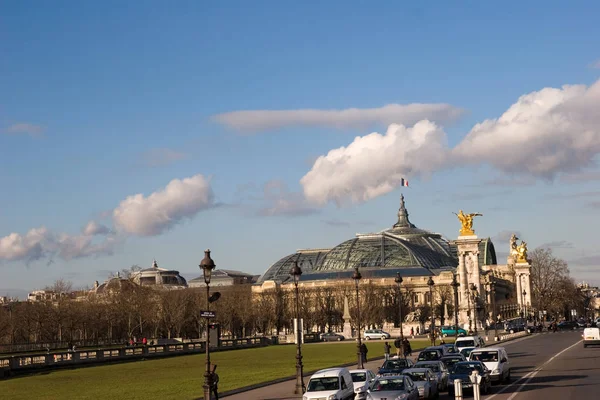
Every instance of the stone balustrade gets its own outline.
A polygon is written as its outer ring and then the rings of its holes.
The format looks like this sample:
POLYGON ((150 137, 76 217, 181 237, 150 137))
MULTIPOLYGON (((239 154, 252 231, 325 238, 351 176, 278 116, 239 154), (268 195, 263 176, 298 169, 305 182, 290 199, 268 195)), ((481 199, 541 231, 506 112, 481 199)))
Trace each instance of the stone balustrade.
POLYGON ((520 331, 522 332, 518 332, 510 334, 499 335, 499 340, 502 341, 514 339, 520 337, 528 336, 530 334, 526 331, 520 331))
MULTIPOLYGON (((92 350, 50 352, 46 354, 11 356, 0 357, 0 378, 23 373, 44 369, 66 367, 75 367, 79 365, 98 364, 117 361, 132 361, 145 358, 175 356, 176 355, 205 353, 206 342, 190 342, 175 344, 153 345, 92 350)), ((216 351, 266 346, 271 342, 263 336, 250 338, 219 340, 219 347, 211 348, 211 352, 216 351)))

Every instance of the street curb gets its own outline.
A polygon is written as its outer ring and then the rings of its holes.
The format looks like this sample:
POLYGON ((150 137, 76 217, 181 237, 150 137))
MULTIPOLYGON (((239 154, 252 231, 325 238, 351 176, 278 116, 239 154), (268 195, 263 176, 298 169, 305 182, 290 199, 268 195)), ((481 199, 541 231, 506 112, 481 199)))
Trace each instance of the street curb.
MULTIPOLYGON (((248 391, 261 388, 272 385, 296 379, 296 375, 293 375, 285 377, 244 387, 220 393, 218 397, 223 398, 248 391)), ((532 336, 532 334, 528 334, 525 336, 510 338, 502 341, 486 343, 486 347, 492 347, 496 345, 509 342, 514 340, 532 336)), ((328 368, 345 367, 356 365, 356 362, 339 365, 330 367, 328 368)), ((368 358, 367 362, 380 360, 384 360, 384 356, 378 357, 368 358)), ((319 370, 319 369, 310 371, 304 373, 305 377, 313 374, 319 370)), ((424 348, 415 349, 412 351, 417 352, 423 350, 424 348)), ((193 400, 203 400, 202 396, 193 400)))

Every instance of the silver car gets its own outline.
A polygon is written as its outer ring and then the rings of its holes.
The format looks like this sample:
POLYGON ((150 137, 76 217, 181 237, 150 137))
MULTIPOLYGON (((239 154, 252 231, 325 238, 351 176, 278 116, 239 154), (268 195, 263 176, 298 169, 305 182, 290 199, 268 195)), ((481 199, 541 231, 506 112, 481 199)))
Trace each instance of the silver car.
POLYGON ((443 362, 438 360, 439 361, 421 361, 416 363, 414 367, 417 368, 430 368, 436 378, 438 385, 438 390, 441 392, 447 390, 448 384, 448 380, 449 372, 447 368, 443 362))
POLYGON ((402 371, 406 376, 410 377, 414 384, 417 386, 420 398, 425 399, 431 399, 436 398, 439 394, 438 386, 437 381, 431 370, 427 368, 412 368, 402 371))
POLYGON ((375 374, 371 371, 367 369, 355 369, 350 371, 353 383, 355 395, 354 400, 362 400, 366 399, 368 389, 371 383, 375 378, 375 374))
POLYGON ((378 377, 372 382, 367 394, 367 400, 389 400, 393 399, 410 400, 419 400, 419 394, 418 389, 410 377, 403 375, 391 375, 389 376, 382 376, 378 377))

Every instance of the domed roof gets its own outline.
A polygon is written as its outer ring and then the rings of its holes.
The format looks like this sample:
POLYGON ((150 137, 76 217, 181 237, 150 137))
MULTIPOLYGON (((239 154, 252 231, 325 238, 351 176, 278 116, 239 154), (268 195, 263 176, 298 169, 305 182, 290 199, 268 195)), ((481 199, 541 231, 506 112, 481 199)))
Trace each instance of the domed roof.
POLYGON ((346 241, 331 249, 303 250, 283 258, 271 266, 259 279, 259 283, 269 280, 286 281, 289 277, 289 271, 296 261, 303 269, 302 280, 337 278, 349 276, 356 267, 360 267, 364 276, 392 276, 399 272, 406 276, 426 276, 438 273, 442 270, 454 269, 457 265, 457 258, 451 245, 441 235, 420 229, 410 222, 403 195, 401 200, 397 221, 392 228, 379 233, 362 235, 346 241))
POLYGON ((134 290, 137 285, 131 280, 126 278, 122 278, 118 272, 117 275, 109 279, 103 283, 97 286, 94 291, 97 294, 107 294, 113 292, 121 292, 129 290, 134 290))
POLYGON ((156 260, 153 260, 152 267, 140 270, 134 274, 133 279, 136 283, 142 286, 154 286, 158 288, 182 288, 187 287, 187 280, 179 274, 179 271, 159 268, 156 260))

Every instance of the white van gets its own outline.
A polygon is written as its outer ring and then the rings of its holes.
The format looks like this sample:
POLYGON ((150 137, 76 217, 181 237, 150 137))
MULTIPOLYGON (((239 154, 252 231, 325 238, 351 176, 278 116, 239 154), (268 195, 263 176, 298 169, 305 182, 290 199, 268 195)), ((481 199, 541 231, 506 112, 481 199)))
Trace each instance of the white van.
POLYGON ((477 348, 485 346, 485 342, 484 341, 481 337, 477 336, 467 336, 463 337, 456 338, 455 345, 459 353, 463 348, 471 347, 473 347, 477 348))
POLYGON ((312 375, 309 381, 305 392, 303 396, 303 400, 329 399, 351 400, 355 397, 353 381, 350 373, 347 368, 331 368, 318 371, 312 375))
POLYGON ((584 341, 583 343, 584 349, 588 346, 595 345, 600 345, 600 328, 596 327, 591 327, 589 328, 585 328, 582 336, 584 341))
POLYGON ((492 382, 509 382, 511 373, 510 368, 510 362, 506 351, 504 347, 488 347, 486 348, 477 348, 472 351, 469 356, 469 361, 480 361, 491 371, 490 378, 492 382))

